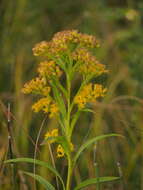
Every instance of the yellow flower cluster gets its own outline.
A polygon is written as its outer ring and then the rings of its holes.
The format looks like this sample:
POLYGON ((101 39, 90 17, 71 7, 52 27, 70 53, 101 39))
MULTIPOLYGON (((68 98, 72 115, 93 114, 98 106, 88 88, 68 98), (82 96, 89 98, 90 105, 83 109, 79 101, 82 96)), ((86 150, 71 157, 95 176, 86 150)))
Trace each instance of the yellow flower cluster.
POLYGON ((68 49, 70 44, 74 44, 79 46, 81 47, 90 48, 94 48, 99 47, 99 44, 95 37, 91 35, 79 33, 77 30, 64 30, 66 31, 59 32, 54 35, 51 41, 48 42, 44 41, 40 43, 36 44, 37 45, 33 48, 33 52, 35 56, 46 56, 50 58, 51 58, 52 55, 57 56, 60 54, 58 53, 63 53, 68 49))
POLYGON ((25 84, 22 90, 23 93, 27 94, 31 93, 40 94, 46 96, 48 95, 51 89, 49 86, 46 86, 46 82, 45 82, 44 78, 40 78, 38 77, 34 79, 33 79, 29 82, 25 84))
POLYGON ((85 34, 79 33, 79 42, 82 47, 93 48, 99 47, 100 46, 99 43, 96 38, 92 35, 85 34))
POLYGON ((42 98, 35 103, 33 104, 32 109, 34 112, 44 111, 44 113, 49 113, 49 117, 53 117, 54 116, 58 113, 59 109, 56 103, 53 103, 55 102, 51 99, 53 98, 48 97, 48 98, 46 97, 44 98, 42 98))
MULTIPOLYGON (((47 132, 45 135, 45 140, 49 138, 50 137, 57 137, 59 133, 58 130, 59 129, 54 129, 50 132, 47 132)), ((48 143, 54 143, 56 141, 53 139, 48 141, 50 142, 48 143)))
POLYGON ((43 41, 41 42, 36 44, 34 48, 31 50, 33 50, 33 54, 36 56, 42 56, 43 55, 44 56, 47 51, 48 53, 48 51, 50 47, 50 43, 45 41, 43 41))
POLYGON ((78 105, 81 109, 85 107, 86 103, 91 102, 96 102, 96 100, 97 98, 105 96, 105 94, 107 90, 106 88, 103 88, 103 86, 99 84, 94 84, 90 83, 86 85, 85 85, 80 92, 76 95, 74 99, 74 103, 78 105))
MULTIPOLYGON (((57 157, 63 157, 65 154, 64 147, 63 149, 62 145, 58 145, 57 150, 57 157)), ((70 144, 70 150, 71 152, 74 151, 74 146, 71 142, 70 144)))
POLYGON ((56 103, 54 103, 50 105, 50 111, 49 109, 50 112, 49 117, 51 118, 56 115, 59 111, 59 109, 56 103))
MULTIPOLYGON (((45 140, 46 140, 50 137, 58 137, 59 136, 59 132, 58 129, 54 129, 50 132, 47 132, 45 135, 45 140)), ((56 149, 57 153, 57 157, 63 157, 65 154, 64 147, 63 149, 62 145, 59 144, 57 147, 57 151, 56 149)), ((72 143, 70 143, 70 151, 73 151, 74 149, 74 147, 72 143)), ((49 140, 50 145, 51 144, 55 142, 55 139, 50 139, 52 140, 49 140)))
POLYGON ((40 63, 38 69, 38 73, 39 71, 40 76, 48 78, 53 75, 54 76, 60 77, 62 74, 62 72, 60 68, 59 69, 59 65, 58 67, 54 61, 44 61, 40 63))
POLYGON ((79 48, 74 52, 73 53, 73 59, 78 62, 79 62, 79 67, 77 67, 77 71, 85 75, 91 74, 89 75, 95 75, 97 76, 102 74, 108 72, 105 68, 105 65, 99 63, 99 61, 88 51, 84 48, 79 48))
POLYGON ((57 157, 63 157, 65 154, 65 152, 62 146, 59 144, 57 147, 57 157))
POLYGON ((52 41, 58 49, 59 46, 59 48, 63 48, 65 51, 68 47, 68 45, 67 47, 68 43, 72 42, 70 43, 77 43, 78 41, 78 34, 77 30, 64 30, 66 31, 59 32, 55 34, 52 40, 52 41))
POLYGON ((64 30, 66 31, 59 32, 55 34, 52 41, 57 45, 59 45, 61 46, 61 43, 63 47, 67 48, 68 43, 76 43, 81 45, 79 46, 83 46, 89 48, 94 48, 99 46, 99 44, 95 37, 91 35, 79 33, 77 30, 64 30))

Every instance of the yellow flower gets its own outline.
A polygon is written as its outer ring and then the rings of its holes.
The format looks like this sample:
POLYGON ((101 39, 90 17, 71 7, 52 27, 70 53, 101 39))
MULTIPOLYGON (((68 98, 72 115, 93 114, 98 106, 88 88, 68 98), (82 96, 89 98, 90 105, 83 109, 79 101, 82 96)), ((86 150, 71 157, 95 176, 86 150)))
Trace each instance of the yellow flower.
POLYGON ((54 61, 44 61, 40 63, 38 70, 39 74, 43 77, 48 77, 48 79, 51 75, 60 77, 62 73, 62 72, 59 67, 59 65, 58 67, 54 61))
MULTIPOLYGON (((62 145, 58 145, 57 148, 57 157, 63 157, 65 154, 64 147, 63 149, 62 145)), ((70 150, 71 152, 74 151, 74 146, 71 142, 70 144, 70 150)))
POLYGON ((34 79, 33 79, 29 82, 25 84, 23 90, 22 88, 22 92, 26 94, 33 93, 37 94, 46 95, 46 97, 49 93, 51 89, 49 86, 46 86, 46 82, 45 82, 44 78, 40 78, 38 77, 34 79))
POLYGON ((95 48, 100 46, 99 43, 96 38, 92 35, 79 33, 79 42, 81 45, 82 46, 88 48, 95 48))
POLYGON ((109 72, 105 69, 105 65, 104 65, 100 63, 99 62, 96 58, 96 57, 91 54, 87 49, 83 48, 77 48, 79 49, 75 49, 77 50, 73 52, 73 59, 79 63, 79 66, 77 67, 77 71, 86 76, 89 74, 91 75, 98 76, 104 73, 109 72))
POLYGON ((90 48, 94 48, 99 47, 99 43, 95 37, 91 35, 79 33, 77 30, 67 30, 56 33, 53 37, 52 40, 48 42, 44 41, 40 42, 42 43, 35 44, 37 45, 33 48, 33 52, 35 56, 45 56, 51 59, 52 56, 57 57, 59 57, 59 55, 65 53, 68 49, 70 44, 74 44, 76 45, 75 47, 76 49, 77 45, 80 45, 80 47, 90 48))
POLYGON ((51 118, 58 113, 59 109, 57 105, 58 104, 51 104, 50 109, 50 113, 49 117, 51 118))
MULTIPOLYGON (((58 135, 58 129, 54 129, 50 132, 47 132, 45 135, 45 139, 48 139, 50 137, 57 137, 58 135)), ((54 140, 49 140, 49 143, 54 143, 56 141, 54 140)))
POLYGON ((103 86, 99 84, 94 84, 90 83, 86 85, 81 89, 81 90, 75 97, 74 99, 74 103, 78 105, 80 109, 84 108, 86 103, 91 102, 96 102, 96 100, 98 97, 102 97, 106 95, 105 94, 107 90, 106 88, 103 88, 103 86))
POLYGON ((99 46, 99 44, 95 37, 91 35, 79 33, 77 30, 64 30, 66 31, 59 32, 55 34, 52 40, 56 45, 67 48, 67 45, 70 43, 77 43, 81 45, 79 46, 83 46, 89 48, 94 48, 99 46))
POLYGON ((43 41, 35 45, 35 47, 31 50, 33 50, 33 54, 36 56, 38 56, 45 55, 46 51, 47 53, 50 47, 50 42, 43 41))
POLYGON ((55 104, 51 97, 46 98, 48 97, 45 98, 42 98, 35 103, 33 104, 32 109, 35 113, 36 112, 43 111, 45 113, 49 113, 49 116, 52 117, 56 115, 58 113, 59 109, 56 103, 55 104))
POLYGON ((107 88, 103 88, 103 86, 99 84, 94 84, 92 92, 93 99, 94 97, 95 99, 99 97, 104 97, 107 90, 107 88))
POLYGON ((33 104, 32 109, 34 112, 38 112, 42 110, 47 113, 48 111, 49 113, 49 108, 51 101, 51 99, 49 98, 41 98, 41 99, 37 101, 37 102, 33 104))
POLYGON ((47 86, 46 86, 41 89, 41 93, 39 94, 46 96, 50 93, 51 89, 51 87, 47 86))
POLYGON ((57 157, 63 157, 65 153, 63 147, 60 145, 58 145, 57 150, 57 157))

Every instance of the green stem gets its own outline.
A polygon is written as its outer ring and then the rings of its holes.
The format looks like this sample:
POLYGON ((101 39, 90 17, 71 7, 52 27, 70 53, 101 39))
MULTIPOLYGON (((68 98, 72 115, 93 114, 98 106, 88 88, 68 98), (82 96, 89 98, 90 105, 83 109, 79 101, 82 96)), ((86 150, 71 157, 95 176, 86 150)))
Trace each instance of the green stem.
POLYGON ((97 180, 97 187, 96 185, 97 189, 98 190, 100 190, 100 186, 99 177, 99 168, 98 163, 94 163, 95 167, 95 171, 97 180))
POLYGON ((71 84, 70 77, 70 73, 67 73, 67 93, 68 91, 67 95, 68 93, 67 98, 67 136, 69 141, 70 141, 69 137, 70 123, 71 109, 71 104, 70 100, 71 92, 71 84))
POLYGON ((67 179, 66 190, 70 190, 71 183, 72 175, 73 168, 72 163, 71 157, 69 155, 68 160, 68 172, 67 179))
MULTIPOLYGON (((72 105, 71 100, 71 77, 72 63, 70 59, 70 62, 67 68, 66 76, 67 84, 67 116, 66 121, 67 119, 66 130, 66 136, 69 143, 71 142, 70 128, 71 126, 71 110, 72 112, 71 105, 72 105)), ((73 167, 71 155, 71 151, 70 150, 68 156, 67 154, 68 164, 67 180, 66 185, 66 190, 70 190, 71 183, 72 177, 73 167)))

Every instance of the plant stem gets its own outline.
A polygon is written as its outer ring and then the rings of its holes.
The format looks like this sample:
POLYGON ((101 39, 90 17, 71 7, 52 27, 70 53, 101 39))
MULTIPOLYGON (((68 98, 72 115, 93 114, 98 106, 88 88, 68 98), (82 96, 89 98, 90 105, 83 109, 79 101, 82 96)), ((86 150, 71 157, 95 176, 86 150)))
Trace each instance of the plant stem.
POLYGON ((72 173, 73 168, 72 163, 71 156, 69 156, 68 159, 68 172, 67 179, 66 190, 70 190, 71 183, 72 173))
MULTIPOLYGON (((66 133, 67 139, 70 144, 71 140, 71 136, 70 132, 71 124, 71 111, 72 109, 71 104, 72 106, 71 97, 71 77, 72 63, 70 59, 70 63, 67 68, 66 78, 67 80, 67 120, 66 133)), ((66 186, 66 190, 70 190, 72 176, 73 170, 73 165, 71 155, 71 150, 69 150, 69 154, 67 155, 68 163, 67 179, 66 186)))
POLYGON ((67 90, 68 94, 67 101, 67 137, 70 142, 69 136, 70 124, 70 118, 71 114, 70 116, 71 112, 71 103, 70 99, 71 93, 71 85, 70 76, 68 72, 67 75, 67 90))
POLYGON ((97 180, 97 186, 96 184, 97 190, 100 190, 100 186, 99 175, 99 168, 98 163, 94 163, 95 167, 95 171, 97 180))
MULTIPOLYGON (((8 135, 8 139, 9 151, 9 155, 10 159, 13 159, 13 153, 12 144, 12 140, 11 125, 11 107, 10 103, 8 103, 7 116, 7 123, 8 135)), ((12 189, 14 190, 16 188, 15 175, 14 167, 13 163, 9 164, 11 165, 11 169, 12 181, 11 180, 12 185, 12 189)))

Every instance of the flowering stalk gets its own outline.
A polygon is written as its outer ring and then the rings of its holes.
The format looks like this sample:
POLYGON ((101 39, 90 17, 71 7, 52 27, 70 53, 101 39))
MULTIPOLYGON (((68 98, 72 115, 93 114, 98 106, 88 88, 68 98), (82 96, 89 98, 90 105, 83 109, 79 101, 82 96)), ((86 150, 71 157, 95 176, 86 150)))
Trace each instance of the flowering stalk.
POLYGON ((35 94, 40 98, 32 107, 33 111, 37 112, 42 111, 46 114, 48 114, 50 118, 57 117, 59 124, 59 129, 54 129, 50 132, 49 130, 45 136, 45 141, 48 141, 50 143, 58 143, 57 150, 57 157, 63 157, 64 155, 68 162, 68 169, 66 186, 66 190, 70 190, 73 170, 77 159, 84 148, 95 141, 96 139, 85 144, 83 148, 81 147, 75 156, 73 155, 74 147, 72 140, 74 128, 79 117, 82 111, 91 111, 90 109, 86 109, 87 107, 87 103, 96 103, 97 99, 103 97, 106 93, 106 89, 100 84, 95 84, 90 81, 98 76, 108 72, 103 64, 100 63, 92 53, 91 50, 99 47, 99 43, 94 36, 80 33, 76 30, 68 30, 56 33, 50 42, 42 42, 36 45, 33 50, 35 56, 39 56, 45 59, 45 61, 42 61, 38 66, 38 77, 25 84, 22 91, 27 94, 27 93, 31 93, 35 94), (73 95, 71 90, 72 86, 72 82, 73 78, 78 75, 80 79, 80 87, 74 95, 73 95), (66 87, 63 83, 63 78, 66 78, 66 87))

